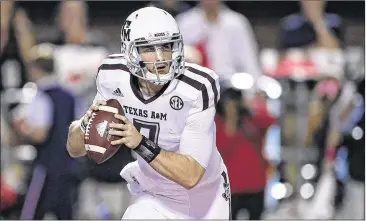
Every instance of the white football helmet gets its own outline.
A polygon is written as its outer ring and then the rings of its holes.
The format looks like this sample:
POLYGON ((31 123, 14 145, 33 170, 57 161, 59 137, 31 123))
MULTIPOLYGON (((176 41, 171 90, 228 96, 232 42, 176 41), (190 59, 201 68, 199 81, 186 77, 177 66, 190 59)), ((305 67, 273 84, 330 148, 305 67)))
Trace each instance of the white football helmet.
POLYGON ((121 29, 121 51, 125 56, 127 60, 127 66, 132 74, 140 78, 158 85, 162 85, 167 83, 184 72, 184 60, 183 39, 175 19, 167 12, 161 9, 154 7, 145 7, 134 12, 128 16, 121 29), (137 47, 146 46, 153 46, 160 45, 172 42, 172 59, 168 60, 151 62, 146 62, 142 61, 138 52, 137 47), (168 74, 158 74, 157 65, 162 64, 162 63, 171 65, 168 74), (154 64, 155 73, 151 73, 146 67, 147 64, 154 64))

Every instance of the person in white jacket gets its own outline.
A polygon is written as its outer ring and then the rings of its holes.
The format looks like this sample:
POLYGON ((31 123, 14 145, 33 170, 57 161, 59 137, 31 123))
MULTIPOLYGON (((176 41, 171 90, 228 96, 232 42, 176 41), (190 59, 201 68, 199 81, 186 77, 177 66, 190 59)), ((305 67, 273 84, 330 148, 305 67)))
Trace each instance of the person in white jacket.
POLYGON ((262 75, 262 71, 260 67, 258 56, 258 49, 257 42, 250 23, 247 18, 243 15, 230 9, 223 3, 219 0, 202 0, 197 6, 186 12, 179 14, 176 18, 183 37, 184 43, 187 45, 197 46, 207 58, 202 65, 210 68, 220 75, 221 80, 229 79, 235 72, 245 72, 251 74, 255 80, 262 75))

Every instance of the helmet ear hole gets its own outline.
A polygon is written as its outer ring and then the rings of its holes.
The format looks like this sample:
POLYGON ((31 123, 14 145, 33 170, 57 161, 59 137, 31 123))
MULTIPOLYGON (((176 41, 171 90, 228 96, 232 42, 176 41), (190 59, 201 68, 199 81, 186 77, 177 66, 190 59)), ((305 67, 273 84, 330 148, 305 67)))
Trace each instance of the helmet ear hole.
POLYGON ((146 66, 144 62, 143 61, 139 61, 139 64, 141 68, 145 68, 146 66))

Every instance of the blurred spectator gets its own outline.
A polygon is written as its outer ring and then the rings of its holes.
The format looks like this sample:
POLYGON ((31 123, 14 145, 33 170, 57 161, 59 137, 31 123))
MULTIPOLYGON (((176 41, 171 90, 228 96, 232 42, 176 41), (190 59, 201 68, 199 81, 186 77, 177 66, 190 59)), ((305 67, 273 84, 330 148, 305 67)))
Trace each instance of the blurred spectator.
POLYGON ((176 18, 186 45, 194 46, 201 51, 203 58, 202 64, 212 69, 219 74, 222 80, 230 79, 232 73, 241 72, 245 72, 250 74, 256 79, 263 74, 259 64, 257 44, 252 28, 247 18, 241 14, 230 9, 223 3, 219 0, 202 0, 199 5, 188 11, 177 16, 176 18))
MULTIPOLYGON (((283 18, 280 25, 279 44, 279 48, 281 51, 281 57, 280 65, 288 62, 287 58, 291 58, 294 56, 288 55, 292 52, 291 48, 300 48, 302 52, 304 61, 299 63, 296 69, 306 70, 307 67, 316 67, 318 60, 324 61, 329 57, 328 54, 324 54, 321 58, 315 59, 311 57, 311 49, 340 49, 344 41, 344 26, 342 18, 338 14, 324 12, 325 6, 325 2, 322 0, 320 1, 299 1, 302 12, 289 15, 283 18)), ((306 82, 311 91, 316 83, 316 82, 311 79, 313 77, 317 78, 321 75, 326 75, 328 78, 332 76, 341 80, 339 74, 337 77, 337 73, 329 73, 329 67, 326 73, 304 73, 304 77, 311 80, 306 82)), ((291 90, 295 86, 294 82, 290 82, 291 90)), ((329 61, 324 66, 330 65, 329 61)), ((299 73, 293 73, 299 75, 299 73)))
MULTIPOLYGON (((346 219, 365 219, 365 200, 364 196, 365 192, 364 186, 365 182, 365 137, 364 133, 365 129, 365 80, 364 77, 355 85, 355 91, 349 94, 350 89, 344 88, 343 92, 340 96, 339 101, 343 103, 336 102, 331 113, 331 121, 332 127, 336 130, 334 133, 339 136, 337 141, 340 145, 344 145, 348 150, 348 159, 349 179, 345 185, 345 198, 343 201, 343 208, 340 210, 337 218, 346 219)), ((332 145, 334 141, 330 140, 327 152, 333 152, 332 145)), ((333 158, 331 156, 327 158, 327 164, 333 165, 333 158)))
MULTIPOLYGON (((27 65, 30 58, 29 52, 35 41, 31 22, 28 17, 27 13, 23 9, 19 7, 18 2, 12 1, 0 1, 0 7, 1 11, 0 15, 1 19, 0 32, 0 72, 1 78, 0 82, 1 102, 1 160, 1 214, 2 218, 9 219, 18 218, 17 214, 21 208, 22 196, 18 195, 18 190, 12 181, 7 175, 11 170, 11 166, 14 162, 13 153, 8 147, 15 140, 12 129, 9 125, 10 117, 10 112, 19 105, 20 101, 14 94, 14 89, 20 89, 27 81, 27 65), (12 91, 12 93, 6 93, 12 91)), ((13 172, 12 175, 16 176, 13 172)))
POLYGON ((21 219, 43 219, 47 212, 53 212, 58 219, 73 219, 73 205, 75 200, 76 186, 79 182, 80 172, 78 163, 67 154, 66 145, 68 125, 77 117, 75 99, 71 94, 59 86, 54 74, 53 46, 49 44, 42 44, 33 47, 30 52, 29 76, 30 80, 36 83, 36 92, 27 105, 18 107, 13 113, 14 120, 13 123, 14 128, 19 135, 24 138, 23 142, 34 145, 37 150, 37 156, 33 163, 33 173, 28 190, 22 211, 21 219))
MULTIPOLYGON (((326 63, 324 67, 327 67, 325 71, 316 73, 320 75, 320 79, 316 84, 310 101, 307 132, 305 141, 307 145, 314 145, 319 149, 319 153, 316 164, 319 169, 316 179, 318 181, 324 169, 331 169, 333 163, 325 160, 326 156, 335 157, 336 147, 341 146, 342 131, 341 128, 345 121, 345 117, 352 108, 352 102, 355 92, 355 87, 353 83, 344 79, 342 74, 336 73, 330 63, 326 63)), ((328 13, 324 13, 325 1, 301 1, 302 10, 303 14, 294 14, 283 19, 280 41, 280 48, 285 49, 299 47, 305 50, 313 48, 340 49, 343 45, 344 25, 342 20, 339 15, 328 13)), ((346 188, 346 199, 342 200, 344 192, 343 189, 343 183, 337 179, 335 206, 339 206, 341 201, 349 206, 349 201, 356 202, 348 197, 354 197, 355 192, 360 195, 365 194, 358 188, 359 184, 353 185, 345 184, 356 188, 350 190, 346 188), (347 195, 350 191, 350 196, 347 195)), ((352 217, 356 205, 353 205, 353 209, 347 208, 352 214, 342 211, 341 209, 340 213, 344 214, 343 218, 348 218, 352 217)), ((324 57, 333 51, 328 50, 324 57)), ((340 62, 339 67, 341 70, 344 68, 340 62)), ((359 205, 361 200, 356 203, 359 205)), ((363 156, 361 152, 359 154, 363 156)))
POLYGON ((341 46, 344 38, 343 21, 339 15, 332 13, 324 13, 325 1, 312 1, 300 0, 302 12, 289 15, 282 19, 280 31, 280 49, 296 48, 303 47, 315 47, 338 48, 341 46))
MULTIPOLYGON (((335 189, 331 189, 329 202, 332 202, 332 205, 329 205, 331 209, 329 214, 333 214, 333 208, 337 209, 342 202, 344 194, 344 186, 342 181, 338 179, 334 180, 334 176, 333 171, 329 171, 330 168, 324 168, 324 164, 326 155, 326 149, 330 139, 334 136, 330 134, 331 125, 330 114, 334 103, 339 95, 342 85, 338 78, 331 77, 327 77, 320 80, 316 85, 311 98, 308 120, 308 124, 305 142, 306 145, 315 145, 318 150, 318 154, 315 165, 318 170, 314 179, 317 184, 315 193, 320 195, 321 181, 321 176, 327 176, 327 172, 330 172, 331 182, 336 182, 335 189), (334 199, 330 199, 333 197, 334 195, 334 199)), ((334 144, 335 148, 339 148, 339 144, 334 144)), ((320 197, 324 200, 328 200, 327 197, 320 197)), ((324 208, 317 208, 318 211, 324 208)), ((317 218, 316 216, 311 218, 317 218)))
POLYGON ((184 53, 185 61, 192 63, 193 63, 197 64, 202 65, 202 55, 200 51, 199 50, 192 46, 185 45, 184 48, 184 53))
POLYGON ((88 25, 87 4, 83 1, 61 1, 59 4, 56 19, 56 24, 57 30, 46 32, 46 35, 53 34, 50 36, 40 36, 42 42, 43 41, 50 42, 58 46, 55 52, 55 69, 62 85, 71 91, 80 98, 80 102, 84 102, 86 106, 93 98, 89 96, 94 89, 95 91, 94 79, 98 68, 102 60, 106 57, 108 53, 105 46, 103 46, 102 42, 108 42, 103 38, 90 31, 88 25))
POLYGON ((3 211, 10 207, 16 203, 16 191, 9 185, 7 183, 3 178, 1 178, 0 183, 0 192, 1 196, 0 207, 0 212, 3 213, 3 211))
POLYGON ((67 45, 58 46, 55 50, 55 67, 59 79, 61 84, 66 88, 74 93, 80 100, 80 102, 83 102, 85 106, 93 100, 92 93, 96 89, 94 81, 98 70, 98 68, 103 59, 107 56, 108 53, 105 47, 96 47, 88 45, 74 44, 65 44, 67 45))
POLYGON ((25 11, 17 6, 16 2, 12 1, 1 1, 1 19, 0 62, 1 73, 0 90, 2 93, 5 89, 14 88, 20 88, 27 82, 27 75, 26 64, 29 59, 29 50, 34 45, 35 41, 32 30, 32 25, 25 11))
POLYGON ((0 120, 1 126, 1 166, 0 189, 0 218, 3 219, 11 219, 8 211, 16 202, 17 196, 16 191, 15 191, 13 186, 9 185, 9 184, 6 178, 7 178, 4 174, 7 169, 9 168, 9 164, 11 160, 10 157, 8 145, 10 142, 11 137, 10 134, 10 130, 9 126, 3 117, 3 112, 1 112, 1 116, 0 120))
POLYGON ((169 13, 174 17, 179 14, 188 11, 191 7, 191 6, 183 1, 175 0, 157 0, 159 1, 154 1, 150 3, 150 6, 152 6, 163 9, 169 13))
POLYGON ((98 32, 93 32, 89 30, 88 21, 88 9, 86 1, 61 1, 58 6, 57 11, 55 22, 56 30, 52 30, 47 32, 40 36, 41 42, 50 42, 56 45, 73 44, 86 44, 98 46, 105 46, 106 40, 102 34, 98 32))
MULTIPOLYGON (((319 156, 317 159, 316 165, 319 169, 323 163, 324 156, 327 143, 327 138, 329 126, 329 114, 333 104, 341 88, 341 84, 337 78, 328 77, 321 80, 316 86, 311 97, 311 102, 309 108, 308 124, 306 138, 306 144, 309 145, 314 144, 319 150, 319 156)), ((318 176, 319 178, 320 174, 319 172, 318 176)))
MULTIPOLYGON (((52 42, 58 45, 55 50, 55 70, 60 80, 60 84, 72 92, 77 96, 79 105, 85 106, 84 112, 93 99, 93 94, 96 89, 95 84, 95 77, 102 60, 107 57, 108 52, 105 46, 108 42, 104 36, 100 35, 96 32, 89 29, 88 18, 88 10, 86 1, 63 1, 59 4, 56 22, 58 29, 54 34, 52 42)), ((88 178, 81 184, 79 196, 81 197, 79 209, 76 214, 77 218, 88 219, 98 219, 103 218, 114 219, 124 212, 124 206, 119 203, 127 190, 122 178, 119 174, 124 165, 134 160, 128 149, 118 151, 114 157, 107 162, 101 165, 97 165, 86 157, 80 159, 85 165, 88 178), (88 194, 90 190, 100 194, 88 194), (90 212, 93 207, 95 213, 90 212)), ((124 199, 128 200, 130 198, 126 197, 124 199)))
MULTIPOLYGON (((313 90, 308 108, 308 119, 305 137, 305 144, 308 146, 313 146, 317 148, 319 153, 316 163, 317 168, 322 168, 329 127, 329 111, 340 90, 342 83, 343 68, 341 62, 337 67, 338 72, 332 71, 333 65, 327 58, 332 57, 333 53, 338 53, 334 50, 341 48, 344 38, 343 21, 339 15, 331 13, 325 13, 325 1, 299 1, 302 12, 292 14, 282 19, 280 28, 279 47, 282 52, 282 58, 279 66, 287 64, 291 59, 295 60, 299 58, 291 55, 293 48, 298 48, 302 55, 301 61, 296 64, 290 76, 300 75, 306 79, 308 79, 305 83, 310 90, 313 90), (318 59, 311 57, 314 50, 315 54, 322 55, 318 59), (324 69, 318 68, 320 64, 324 69), (316 70, 314 74, 311 70, 316 70)), ((283 131, 290 135, 286 141, 291 145, 297 145, 294 123, 295 119, 294 116, 296 112, 295 103, 292 99, 285 107, 283 131)), ((290 80, 290 93, 295 93, 295 87, 304 83, 290 80)), ((318 172, 316 180, 320 177, 321 173, 318 172)))
POLYGON ((218 113, 215 119, 217 130, 217 145, 228 170, 232 195, 232 219, 238 219, 239 210, 244 209, 248 210, 250 220, 259 220, 264 210, 264 192, 266 184, 266 175, 270 165, 263 155, 264 140, 267 130, 275 119, 267 112, 265 102, 259 95, 250 106, 247 104, 243 104, 243 96, 241 91, 232 88, 228 88, 222 92, 221 98, 216 109, 218 113))

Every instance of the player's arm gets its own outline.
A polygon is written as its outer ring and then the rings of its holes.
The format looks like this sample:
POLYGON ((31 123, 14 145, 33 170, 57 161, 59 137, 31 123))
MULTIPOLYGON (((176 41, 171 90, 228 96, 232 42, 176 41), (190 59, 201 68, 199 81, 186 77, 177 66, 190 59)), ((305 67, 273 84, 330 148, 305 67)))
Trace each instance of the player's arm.
POLYGON ((215 107, 211 107, 203 112, 200 112, 188 117, 186 126, 183 132, 180 144, 179 153, 162 150, 150 164, 154 169, 162 175, 188 189, 190 189, 197 185, 204 173, 207 167, 213 150, 215 137, 214 119, 215 111, 215 107))
POLYGON ((67 145, 67 150, 70 156, 75 158, 83 156, 87 153, 86 152, 84 145, 84 132, 81 128, 82 122, 83 122, 83 118, 72 122, 69 128, 68 134, 67 145))
POLYGON ((188 155, 180 154, 163 150, 162 149, 160 153, 150 164, 157 172, 169 179, 181 185, 187 189, 190 189, 197 185, 200 180, 205 172, 205 168, 200 165, 194 158, 188 155))

